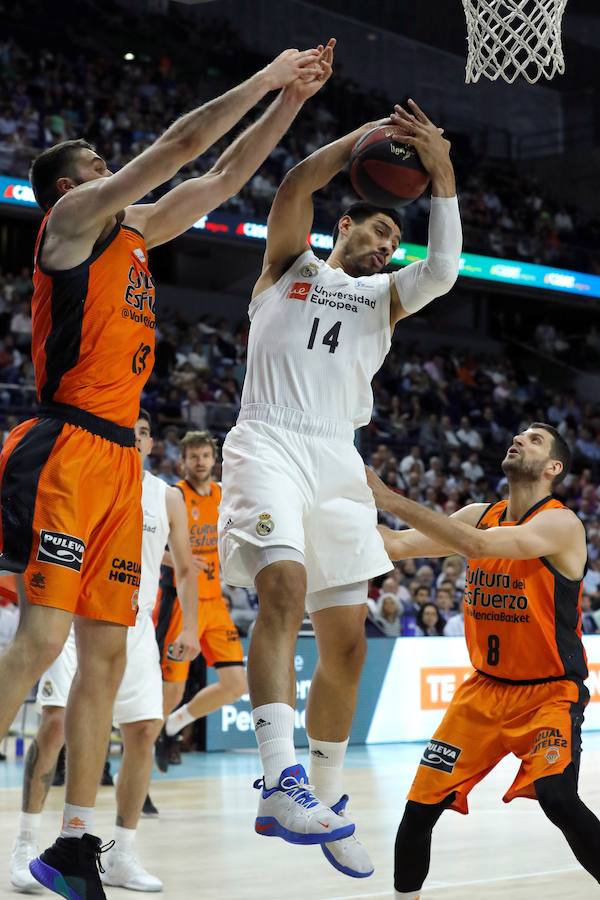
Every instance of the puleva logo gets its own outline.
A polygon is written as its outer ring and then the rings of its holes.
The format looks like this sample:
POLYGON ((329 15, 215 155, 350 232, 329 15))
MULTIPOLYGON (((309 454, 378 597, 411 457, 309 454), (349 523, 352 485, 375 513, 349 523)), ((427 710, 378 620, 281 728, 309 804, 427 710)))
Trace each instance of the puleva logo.
POLYGON ((72 535, 41 529, 40 534, 40 540, 36 559, 39 561, 61 566, 80 572, 86 544, 80 539, 72 535))

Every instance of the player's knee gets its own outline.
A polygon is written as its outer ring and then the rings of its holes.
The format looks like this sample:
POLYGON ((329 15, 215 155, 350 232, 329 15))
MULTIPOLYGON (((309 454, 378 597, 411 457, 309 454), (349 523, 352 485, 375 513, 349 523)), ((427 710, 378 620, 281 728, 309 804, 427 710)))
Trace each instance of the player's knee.
POLYGON ((577 792, 575 781, 571 779, 567 773, 538 780, 535 784, 537 798, 544 813, 550 821, 558 827, 566 827, 572 819, 580 802, 577 792))
POLYGON ((320 663, 326 670, 330 670, 334 673, 342 673, 346 679, 353 677, 359 677, 364 665, 367 651, 367 644, 364 631, 361 632, 350 636, 344 640, 336 640, 335 644, 328 646, 324 642, 320 650, 320 663))
POLYGON ((438 820, 441 814, 447 807, 448 803, 444 802, 436 804, 425 804, 409 800, 406 804, 404 814, 399 827, 399 836, 403 833, 413 838, 431 831, 438 820))
POLYGON ((245 670, 243 666, 230 667, 227 681, 224 686, 226 693, 226 703, 233 703, 249 690, 245 670))
POLYGON ((15 642, 15 650, 19 653, 20 665, 39 677, 53 664, 62 651, 64 644, 64 635, 52 634, 43 635, 37 632, 30 633, 26 632, 17 635, 15 642))
POLYGON ((259 607, 259 616, 263 622, 273 620, 281 627, 299 627, 304 615, 306 589, 305 572, 303 568, 295 564, 281 563, 276 563, 261 571, 256 580, 260 600, 259 607))
POLYGON ((64 708, 58 707, 43 707, 42 716, 40 726, 36 740, 41 750, 42 747, 47 753, 54 748, 58 752, 63 745, 65 740, 64 728, 65 718, 65 712, 64 708))
POLYGON ((150 752, 154 744, 160 724, 158 720, 145 720, 140 722, 128 723, 122 727, 125 751, 131 748, 137 754, 146 751, 150 752))

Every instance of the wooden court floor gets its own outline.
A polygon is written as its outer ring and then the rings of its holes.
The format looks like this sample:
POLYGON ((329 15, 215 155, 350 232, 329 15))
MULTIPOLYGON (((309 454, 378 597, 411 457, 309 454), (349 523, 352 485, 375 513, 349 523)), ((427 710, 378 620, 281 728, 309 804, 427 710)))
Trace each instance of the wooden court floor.
MULTIPOLYGON (((371 852, 377 870, 370 879, 356 880, 339 874, 329 866, 318 847, 292 847, 279 840, 256 836, 252 829, 256 801, 251 785, 258 769, 255 753, 199 754, 189 757, 166 778, 156 775, 151 794, 160 811, 160 818, 141 821, 138 839, 139 854, 148 869, 164 881, 166 900, 265 900, 373 900, 393 897, 391 877, 393 842, 406 791, 422 750, 418 745, 384 746, 350 749, 348 764, 348 785, 359 835, 371 852)), ((445 813, 434 834, 433 863, 423 900, 554 900, 600 898, 600 887, 577 864, 559 832, 548 823, 534 802, 522 800, 504 806, 500 798, 516 771, 516 760, 503 762, 472 795, 471 813, 467 818, 451 812, 445 813)), ((0 766, 0 830, 2 853, 0 900, 16 897, 8 879, 8 867, 19 802, 19 763, 0 766)), ((600 814, 600 734, 586 736, 581 778, 581 795, 594 811, 600 814)), ((111 836, 114 790, 105 787, 100 791, 97 832, 107 841, 111 836)), ((47 844, 55 838, 62 801, 62 789, 52 789, 44 820, 43 837, 47 844)), ((120 900, 137 895, 133 892, 109 887, 106 896, 120 900)))

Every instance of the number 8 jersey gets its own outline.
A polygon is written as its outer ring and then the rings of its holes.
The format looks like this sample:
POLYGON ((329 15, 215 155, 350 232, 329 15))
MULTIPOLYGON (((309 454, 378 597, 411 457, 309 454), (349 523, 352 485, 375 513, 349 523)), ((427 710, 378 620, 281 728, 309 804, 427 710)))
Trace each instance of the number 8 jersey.
POLYGON ((261 404, 294 409, 329 419, 351 421, 355 429, 370 422, 373 404, 371 381, 382 364, 391 344, 390 313, 390 279, 386 273, 355 278, 338 268, 333 268, 307 250, 274 285, 253 299, 249 308, 250 326, 247 369, 242 398, 242 406, 261 404))
MULTIPOLYGON (((465 634, 472 664, 479 671, 488 676, 515 683, 552 681, 565 678, 585 680, 588 674, 585 652, 582 641, 581 612, 582 580, 572 580, 563 575, 545 558, 526 560, 491 558, 468 561, 464 599, 465 634)), ((506 522, 507 500, 492 504, 484 513, 477 527, 484 528, 521 525, 543 510, 563 508, 563 503, 548 496, 529 510, 518 522, 506 522)))

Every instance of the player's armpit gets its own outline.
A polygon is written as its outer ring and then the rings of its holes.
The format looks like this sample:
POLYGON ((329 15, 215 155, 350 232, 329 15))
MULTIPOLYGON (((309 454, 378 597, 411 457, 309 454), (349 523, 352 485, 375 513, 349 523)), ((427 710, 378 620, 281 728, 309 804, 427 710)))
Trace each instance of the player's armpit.
POLYGON ((569 509, 551 509, 539 513, 532 520, 521 525, 495 527, 485 530, 478 530, 473 538, 472 558, 499 557, 509 559, 532 559, 551 556, 568 551, 571 545, 577 550, 577 543, 581 541, 583 525, 569 509))

